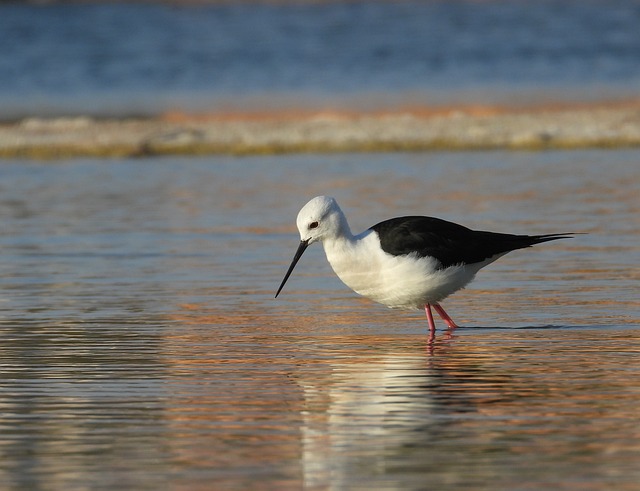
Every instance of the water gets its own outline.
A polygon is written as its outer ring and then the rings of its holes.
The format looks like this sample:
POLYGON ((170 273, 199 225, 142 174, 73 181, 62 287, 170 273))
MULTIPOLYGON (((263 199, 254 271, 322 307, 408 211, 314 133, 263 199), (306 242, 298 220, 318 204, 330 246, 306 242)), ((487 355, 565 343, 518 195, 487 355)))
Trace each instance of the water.
POLYGON ((3 161, 0 166, 0 367, 0 482, 5 489, 328 489, 439 489, 636 489, 640 478, 640 364, 640 353, 638 150, 525 153, 447 153, 126 160, 3 161), (576 231, 589 234, 511 254, 482 271, 474 283, 444 302, 449 312, 463 327, 449 337, 440 330, 435 346, 427 347, 424 313, 392 311, 355 296, 333 276, 319 247, 309 249, 278 299, 272 298, 298 243, 294 222, 299 206, 321 192, 337 196, 356 231, 390 216, 422 212, 490 230, 541 233, 576 231))
POLYGON ((510 103, 552 99, 572 100, 637 97, 640 84, 640 3, 636 0, 454 1, 444 0, 424 2, 313 2, 309 4, 232 2, 215 5, 45 3, 41 4, 8 3, 0 5, 0 42, 4 48, 0 60, 0 117, 5 119, 29 115, 84 113, 103 115, 153 114, 171 109, 199 110, 277 108, 289 106, 356 106, 362 108, 418 103, 431 104, 489 101, 510 103))

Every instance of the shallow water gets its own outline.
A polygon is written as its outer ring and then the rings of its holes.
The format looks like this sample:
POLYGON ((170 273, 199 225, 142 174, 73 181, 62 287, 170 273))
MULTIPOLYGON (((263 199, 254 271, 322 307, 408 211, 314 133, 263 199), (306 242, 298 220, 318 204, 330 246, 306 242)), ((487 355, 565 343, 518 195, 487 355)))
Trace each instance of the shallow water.
POLYGON ((267 489, 458 489, 636 489, 640 478, 640 394, 639 207, 640 150, 526 153, 449 153, 181 159, 81 160, 53 163, 3 161, 0 165, 0 337, 0 482, 6 488, 267 489), (526 233, 587 232, 577 238, 512 253, 481 272, 473 284, 444 302, 449 312, 463 327, 449 335, 440 330, 435 346, 427 346, 424 313, 392 311, 355 296, 333 276, 319 246, 308 250, 277 301, 272 298, 298 243, 294 222, 297 211, 312 195, 335 194, 356 231, 387 217, 418 213, 444 217, 475 228, 526 233))

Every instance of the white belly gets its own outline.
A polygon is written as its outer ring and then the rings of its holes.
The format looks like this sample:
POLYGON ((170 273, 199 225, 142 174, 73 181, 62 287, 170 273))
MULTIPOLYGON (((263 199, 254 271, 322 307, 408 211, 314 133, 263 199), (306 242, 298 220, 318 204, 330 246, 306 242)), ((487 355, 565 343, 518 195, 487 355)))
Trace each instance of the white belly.
POLYGON ((445 269, 437 269, 437 261, 430 258, 421 258, 412 255, 402 256, 393 256, 382 251, 376 234, 369 232, 353 240, 337 240, 325 245, 325 250, 328 260, 338 277, 355 292, 391 308, 420 309, 427 303, 439 302, 456 291, 467 285, 474 277, 478 270, 496 258, 478 264, 453 266, 445 269))

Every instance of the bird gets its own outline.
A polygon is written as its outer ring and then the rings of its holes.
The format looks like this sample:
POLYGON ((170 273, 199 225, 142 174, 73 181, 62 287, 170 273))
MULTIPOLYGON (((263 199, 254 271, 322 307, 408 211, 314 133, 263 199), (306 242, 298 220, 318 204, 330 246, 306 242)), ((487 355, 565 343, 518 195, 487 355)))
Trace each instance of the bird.
POLYGON ((292 261, 276 293, 277 298, 302 255, 311 244, 318 242, 322 244, 328 261, 335 273, 344 284, 360 295, 391 308, 425 310, 429 329, 429 340, 434 341, 436 329, 432 307, 451 331, 458 326, 439 303, 446 298, 469 284, 480 270, 511 251, 558 239, 573 238, 574 233, 559 233, 539 235, 521 235, 474 230, 446 220, 425 216, 406 216, 391 218, 376 224, 356 236, 352 233, 346 217, 335 199, 327 196, 319 196, 310 200, 298 213, 296 223, 301 239, 292 261))

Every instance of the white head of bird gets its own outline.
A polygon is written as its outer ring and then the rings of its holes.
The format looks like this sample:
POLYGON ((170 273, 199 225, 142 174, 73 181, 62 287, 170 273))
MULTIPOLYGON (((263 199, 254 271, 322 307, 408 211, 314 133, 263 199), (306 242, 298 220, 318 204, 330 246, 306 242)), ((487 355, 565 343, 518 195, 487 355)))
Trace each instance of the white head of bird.
POLYGON ((346 219, 336 200, 332 197, 320 196, 311 200, 302 208, 298 214, 296 223, 299 231, 302 242, 306 242, 308 246, 315 242, 321 242, 326 239, 333 239, 339 236, 347 235, 351 235, 350 229, 346 219))
POLYGON ((288 270, 280 285, 275 296, 278 296, 299 260, 309 245, 315 242, 322 242, 340 237, 352 237, 350 229, 345 216, 334 198, 323 196, 319 196, 309 201, 299 212, 296 221, 301 239, 300 243, 288 270))

